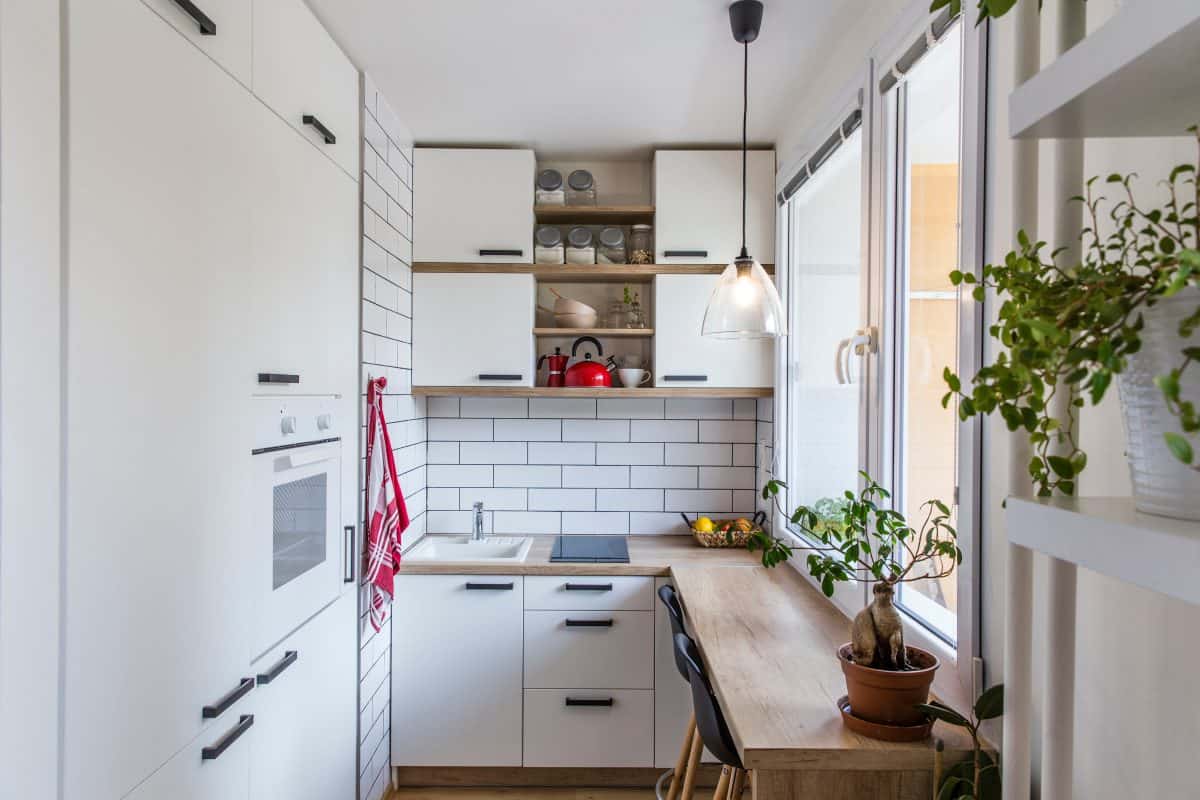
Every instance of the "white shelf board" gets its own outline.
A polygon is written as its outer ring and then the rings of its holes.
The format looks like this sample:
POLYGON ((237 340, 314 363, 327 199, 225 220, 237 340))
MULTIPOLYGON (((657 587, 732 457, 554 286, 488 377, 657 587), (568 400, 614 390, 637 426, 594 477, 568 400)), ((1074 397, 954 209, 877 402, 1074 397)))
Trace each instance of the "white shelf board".
POLYGON ((1140 513, 1135 510, 1131 497, 1027 499, 1010 497, 1005 508, 1008 541, 1100 573, 1200 606, 1200 523, 1140 513))
POLYGON ((1200 0, 1127 0, 1110 20, 1014 91, 1009 98, 1010 135, 1014 138, 1065 138, 1161 136, 1186 136, 1188 127, 1200 121, 1200 0))

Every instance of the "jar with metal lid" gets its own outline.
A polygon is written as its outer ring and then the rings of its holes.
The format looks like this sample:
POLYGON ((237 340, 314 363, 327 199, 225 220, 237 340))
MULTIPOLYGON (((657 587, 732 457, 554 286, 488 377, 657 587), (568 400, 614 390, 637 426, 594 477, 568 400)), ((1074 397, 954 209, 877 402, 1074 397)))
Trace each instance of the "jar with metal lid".
POLYGON ((602 229, 599 235, 599 245, 597 249, 597 263, 604 264, 627 264, 626 257, 625 236, 622 228, 610 226, 602 229))
POLYGON ((544 169, 537 176, 535 191, 535 203, 541 205, 564 205, 566 196, 561 173, 553 169, 544 169))
POLYGON ((535 233, 534 262, 540 264, 564 264, 565 250, 561 230, 554 226, 543 225, 538 227, 535 233))
POLYGON ((571 172, 567 179, 566 204, 576 206, 597 205, 596 191, 592 174, 588 170, 579 169, 571 172))
POLYGON ((596 249, 592 231, 582 226, 572 227, 567 236, 567 245, 565 251, 565 261, 569 264, 596 264, 596 249))
POLYGON ((631 227, 628 239, 628 256, 630 264, 649 264, 654 262, 654 250, 652 226, 647 224, 638 224, 631 227))

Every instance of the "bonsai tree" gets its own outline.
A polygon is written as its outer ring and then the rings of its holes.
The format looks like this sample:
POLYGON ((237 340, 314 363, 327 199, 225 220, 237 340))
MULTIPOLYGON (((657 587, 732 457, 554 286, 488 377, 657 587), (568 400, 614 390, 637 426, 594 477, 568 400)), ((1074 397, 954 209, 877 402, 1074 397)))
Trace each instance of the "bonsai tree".
MULTIPOLYGON (((810 550, 805 565, 827 596, 832 596, 837 583, 858 580, 874 582, 872 603, 856 617, 852 626, 852 658, 855 663, 872 668, 896 670, 908 669, 900 615, 892 603, 897 584, 948 577, 962 560, 948 507, 938 499, 923 503, 920 527, 911 527, 903 515, 885 505, 891 494, 864 472, 859 473, 866 484, 857 494, 847 489, 841 501, 821 501, 814 507, 800 506, 787 516, 778 499, 785 482, 770 479, 761 491, 763 499, 771 501, 809 541, 803 547, 810 550)), ((794 553, 795 546, 765 530, 757 530, 748 539, 748 549, 761 552, 762 565, 770 568, 789 559, 794 553)))

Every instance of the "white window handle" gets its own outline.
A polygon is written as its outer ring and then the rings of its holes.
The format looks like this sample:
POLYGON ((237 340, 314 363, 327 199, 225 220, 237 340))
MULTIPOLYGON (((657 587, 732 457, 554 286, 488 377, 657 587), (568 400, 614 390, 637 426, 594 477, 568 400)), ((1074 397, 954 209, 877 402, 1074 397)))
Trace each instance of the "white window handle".
POLYGON ((864 356, 875 351, 874 328, 861 328, 856 331, 854 336, 839 340, 835 356, 835 371, 838 384, 847 385, 854 382, 850 367, 850 355, 864 356))

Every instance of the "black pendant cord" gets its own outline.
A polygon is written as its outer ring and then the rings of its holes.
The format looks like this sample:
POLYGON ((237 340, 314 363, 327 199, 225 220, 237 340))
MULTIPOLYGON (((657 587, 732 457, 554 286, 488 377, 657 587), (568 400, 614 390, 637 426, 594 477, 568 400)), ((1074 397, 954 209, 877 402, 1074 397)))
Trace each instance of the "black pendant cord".
POLYGON ((742 169, 742 238, 741 257, 745 259, 749 255, 746 248, 747 190, 747 145, 748 107, 748 42, 744 42, 743 104, 742 169))

